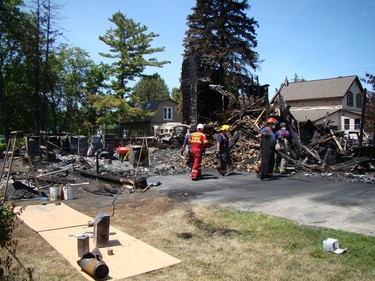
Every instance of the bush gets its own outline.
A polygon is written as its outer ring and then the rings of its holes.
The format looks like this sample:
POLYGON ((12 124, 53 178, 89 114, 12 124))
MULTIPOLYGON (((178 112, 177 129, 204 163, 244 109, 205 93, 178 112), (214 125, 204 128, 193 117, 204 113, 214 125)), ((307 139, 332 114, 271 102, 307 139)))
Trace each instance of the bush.
POLYGON ((0 243, 2 255, 0 257, 0 280, 16 280, 10 271, 13 260, 16 246, 16 242, 12 239, 12 235, 17 223, 16 216, 17 214, 13 212, 14 208, 12 202, 6 201, 0 198, 0 243))

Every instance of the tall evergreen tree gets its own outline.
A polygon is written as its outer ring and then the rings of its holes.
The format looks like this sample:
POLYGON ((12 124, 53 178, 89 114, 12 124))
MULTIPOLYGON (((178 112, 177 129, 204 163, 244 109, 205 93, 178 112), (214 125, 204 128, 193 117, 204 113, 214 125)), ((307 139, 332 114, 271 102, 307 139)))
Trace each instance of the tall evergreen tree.
POLYGON ((110 47, 110 53, 99 53, 104 57, 116 60, 111 64, 111 73, 114 78, 112 82, 112 89, 120 98, 126 98, 126 94, 128 94, 130 90, 127 86, 128 82, 132 81, 136 78, 141 76, 146 67, 161 67, 165 64, 169 63, 169 61, 158 61, 156 57, 148 57, 155 53, 164 51, 165 47, 151 47, 152 40, 159 35, 152 33, 146 33, 148 27, 135 22, 120 12, 113 14, 110 20, 116 27, 108 30, 104 36, 99 36, 99 39, 110 47))
POLYGON ((255 28, 259 26, 253 17, 248 17, 247 12, 250 8, 247 0, 197 0, 196 5, 193 9, 193 13, 188 16, 188 28, 184 42, 184 57, 186 58, 197 53, 206 72, 213 72, 216 79, 215 83, 221 84, 232 90, 241 84, 243 77, 250 76, 251 71, 258 69, 259 57, 258 53, 254 50, 257 46, 256 33, 255 28))
POLYGON ((170 61, 158 61, 152 54, 164 51, 165 47, 151 47, 151 42, 159 35, 152 33, 147 33, 147 27, 135 22, 120 12, 116 12, 109 20, 113 23, 115 27, 108 30, 105 35, 99 37, 100 40, 107 44, 110 49, 110 53, 98 53, 102 56, 114 60, 109 69, 109 75, 112 80, 111 88, 111 93, 105 96, 97 95, 91 96, 90 99, 95 109, 101 112, 105 111, 107 114, 97 119, 97 125, 103 124, 106 129, 117 124, 120 128, 119 131, 122 132, 121 126, 123 122, 131 121, 147 114, 138 108, 132 108, 128 102, 129 95, 131 88, 127 85, 137 77, 141 77, 146 67, 161 67, 170 61))

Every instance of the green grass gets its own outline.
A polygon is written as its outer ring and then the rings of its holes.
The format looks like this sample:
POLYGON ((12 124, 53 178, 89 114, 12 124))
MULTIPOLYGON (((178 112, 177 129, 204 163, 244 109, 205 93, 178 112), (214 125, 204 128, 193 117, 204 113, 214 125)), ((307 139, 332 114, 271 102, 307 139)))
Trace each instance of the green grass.
POLYGON ((280 261, 283 261, 283 257, 298 257, 294 261, 280 265, 273 265, 276 267, 282 267, 284 274, 288 271, 298 271, 309 264, 317 269, 328 267, 334 269, 329 273, 321 273, 331 280, 369 280, 374 278, 375 270, 375 238, 332 229, 303 226, 291 221, 261 214, 230 211, 217 211, 213 215, 216 224, 222 228, 226 228, 237 229, 236 239, 238 239, 244 244, 253 242, 264 246, 264 250, 268 252, 274 250, 276 256, 278 256, 280 261), (335 238, 339 240, 340 248, 348 248, 347 253, 340 255, 325 251, 322 244, 325 238, 335 238), (308 261, 307 265, 304 261, 308 261))
MULTIPOLYGON (((303 226, 291 221, 257 213, 242 212, 215 208, 211 206, 181 204, 172 208, 164 208, 170 201, 156 200, 155 204, 140 206, 136 211, 126 205, 116 210, 116 215, 111 220, 112 225, 152 246, 181 260, 181 263, 152 272, 128 278, 124 281, 192 280, 207 281, 292 280, 302 280, 321 281, 332 280, 343 281, 375 280, 375 237, 371 237, 332 229, 303 226), (348 248, 347 253, 340 255, 324 251, 322 242, 327 238, 335 238, 339 240, 341 248, 348 248), (158 212, 154 212, 156 205, 160 208, 158 212), (141 210, 145 216, 138 218, 141 210)), ((66 277, 57 280, 84 280, 79 273, 74 271, 61 256, 56 253, 35 233, 23 226, 16 235, 19 239, 18 255, 34 270, 35 280, 54 280, 63 273, 66 277), (51 269, 51 262, 59 265, 59 273, 51 269), (51 253, 51 257, 46 258, 45 253, 51 253), (34 251, 37 244, 38 254, 34 251)))
POLYGON ((191 224, 196 229, 192 232, 193 238, 186 241, 169 241, 168 245, 164 244, 166 252, 177 254, 183 263, 165 270, 146 275, 141 278, 135 276, 134 280, 190 280, 189 276, 194 276, 196 280, 330 280, 373 280, 375 275, 375 237, 370 237, 363 235, 330 229, 305 226, 300 225, 294 222, 262 214, 224 210, 203 209, 198 206, 186 215, 188 224, 184 227, 191 229, 191 224), (327 238, 335 238, 339 240, 340 247, 348 249, 347 253, 339 255, 325 251, 323 247, 323 241, 327 238), (188 250, 178 255, 181 247, 188 250))

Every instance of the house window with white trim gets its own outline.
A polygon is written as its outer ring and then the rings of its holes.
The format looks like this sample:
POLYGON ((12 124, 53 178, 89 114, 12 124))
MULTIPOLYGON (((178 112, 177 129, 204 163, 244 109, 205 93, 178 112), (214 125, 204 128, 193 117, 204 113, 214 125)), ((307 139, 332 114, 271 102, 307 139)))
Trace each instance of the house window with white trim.
POLYGON ((348 92, 347 95, 347 106, 353 106, 353 94, 352 92, 348 92))
POLYGON ((344 120, 344 130, 349 130, 350 128, 350 119, 346 118, 344 120))
POLYGON ((359 93, 357 93, 356 96, 356 107, 361 108, 362 108, 362 95, 359 93))
POLYGON ((355 119, 354 120, 354 129, 356 130, 360 130, 360 125, 361 119, 357 118, 355 119))
POLYGON ((171 107, 164 107, 163 110, 163 120, 172 120, 173 118, 173 108, 171 107))

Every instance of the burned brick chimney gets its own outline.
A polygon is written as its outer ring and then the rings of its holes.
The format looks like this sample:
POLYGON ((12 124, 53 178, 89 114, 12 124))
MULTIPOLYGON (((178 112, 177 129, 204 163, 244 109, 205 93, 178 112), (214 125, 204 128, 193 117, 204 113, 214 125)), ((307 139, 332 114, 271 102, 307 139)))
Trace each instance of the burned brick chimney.
POLYGON ((198 120, 197 101, 197 83, 198 78, 202 75, 200 68, 200 55, 196 54, 184 59, 182 66, 181 83, 181 91, 183 99, 183 105, 182 109, 183 121, 186 124, 197 124, 198 120))
POLYGON ((182 106, 183 123, 188 124, 206 123, 212 121, 226 122, 226 112, 229 110, 246 108, 250 104, 256 102, 259 106, 263 106, 268 103, 268 85, 259 86, 259 82, 255 83, 248 77, 243 77, 241 85, 244 92, 241 94, 228 92, 218 79, 218 71, 205 71, 201 63, 199 54, 195 53, 191 57, 185 58, 182 64, 181 82, 182 106))

